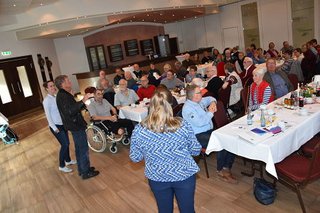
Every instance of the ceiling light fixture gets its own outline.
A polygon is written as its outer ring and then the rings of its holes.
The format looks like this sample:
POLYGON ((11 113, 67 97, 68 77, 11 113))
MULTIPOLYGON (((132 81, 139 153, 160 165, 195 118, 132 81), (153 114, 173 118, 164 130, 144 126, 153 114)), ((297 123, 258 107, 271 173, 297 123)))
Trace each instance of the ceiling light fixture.
POLYGON ((40 3, 40 6, 43 6, 43 3, 40 3))
POLYGON ((16 4, 13 4, 13 7, 16 7, 16 4))

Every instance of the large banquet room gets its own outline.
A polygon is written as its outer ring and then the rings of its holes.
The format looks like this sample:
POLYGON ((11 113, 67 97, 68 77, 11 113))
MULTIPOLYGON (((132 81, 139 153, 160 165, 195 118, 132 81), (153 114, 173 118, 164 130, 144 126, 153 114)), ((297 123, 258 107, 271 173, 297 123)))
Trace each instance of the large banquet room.
POLYGON ((53 0, 0 0, 0 212, 71 212, 145 212, 252 213, 261 212, 284 213, 320 213, 320 0, 53 0))

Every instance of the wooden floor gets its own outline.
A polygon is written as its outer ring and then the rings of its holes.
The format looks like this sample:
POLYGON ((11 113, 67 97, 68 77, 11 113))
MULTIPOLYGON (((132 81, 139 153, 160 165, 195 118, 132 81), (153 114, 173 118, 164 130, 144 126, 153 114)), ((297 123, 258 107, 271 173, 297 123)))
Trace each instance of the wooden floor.
MULTIPOLYGON (((0 144, 0 212, 124 212, 128 213, 135 212, 157 212, 156 203, 144 176, 144 163, 131 163, 128 157, 129 148, 119 144, 119 150, 118 154, 112 154, 108 151, 101 153, 90 152, 91 164, 100 171, 100 176, 87 180, 81 180, 74 165, 75 172, 65 174, 58 171, 58 153, 59 147, 58 143, 49 131, 42 112, 38 112, 14 121, 13 127, 22 138, 18 145, 6 145, 0 144)), ((241 176, 240 172, 244 167, 241 159, 236 159, 233 172, 239 179, 239 184, 233 185, 218 180, 215 170, 215 155, 210 155, 208 162, 210 170, 210 179, 206 178, 202 160, 200 162, 201 170, 197 176, 197 183, 195 199, 196 212, 282 212, 301 212, 296 194, 282 185, 278 183, 278 195, 274 204, 267 206, 262 205, 257 202, 252 194, 252 186, 253 178, 241 176)), ((308 212, 320 212, 320 181, 316 181, 304 189, 302 193, 308 212)), ((71 146, 71 154, 74 160, 73 141, 71 146)), ((175 204, 175 212, 179 212, 177 207, 175 204)))

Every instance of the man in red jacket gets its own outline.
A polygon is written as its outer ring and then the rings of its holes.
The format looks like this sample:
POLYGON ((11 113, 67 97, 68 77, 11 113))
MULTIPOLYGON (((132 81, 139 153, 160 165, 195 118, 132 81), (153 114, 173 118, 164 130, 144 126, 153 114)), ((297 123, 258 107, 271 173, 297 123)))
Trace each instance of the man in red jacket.
POLYGON ((154 92, 156 88, 154 85, 149 85, 148 75, 147 77, 147 75, 143 75, 140 80, 141 84, 141 86, 137 91, 137 93, 139 97, 139 101, 141 101, 145 98, 146 98, 150 99, 153 95, 154 92))

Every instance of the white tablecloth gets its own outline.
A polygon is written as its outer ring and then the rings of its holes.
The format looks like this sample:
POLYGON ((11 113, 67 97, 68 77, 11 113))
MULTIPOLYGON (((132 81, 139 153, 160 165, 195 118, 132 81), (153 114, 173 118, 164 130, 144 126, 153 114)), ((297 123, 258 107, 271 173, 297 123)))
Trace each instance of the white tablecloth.
POLYGON ((125 119, 124 118, 134 121, 139 122, 141 122, 148 114, 148 108, 144 106, 145 107, 143 107, 139 105, 135 107, 127 106, 120 108, 119 113, 119 118, 125 119))
POLYGON ((250 159, 262 161, 266 163, 266 170, 272 175, 277 178, 277 174, 275 168, 275 163, 281 162, 285 158, 298 149, 316 134, 320 131, 320 104, 315 104, 305 105, 305 107, 309 112, 307 116, 303 116, 298 113, 298 110, 292 110, 277 106, 273 103, 268 105, 268 109, 274 109, 276 120, 272 123, 277 124, 277 122, 282 121, 286 123, 287 129, 283 132, 268 138, 261 142, 256 144, 253 144, 243 139, 238 136, 239 132, 248 131, 256 127, 260 127, 260 111, 255 111, 254 114, 253 125, 250 126, 246 124, 246 116, 243 117, 221 128, 212 132, 206 152, 208 154, 214 151, 219 151, 225 149, 237 155, 250 159))

